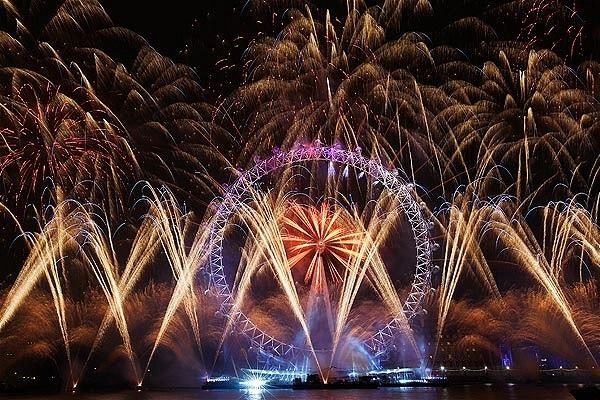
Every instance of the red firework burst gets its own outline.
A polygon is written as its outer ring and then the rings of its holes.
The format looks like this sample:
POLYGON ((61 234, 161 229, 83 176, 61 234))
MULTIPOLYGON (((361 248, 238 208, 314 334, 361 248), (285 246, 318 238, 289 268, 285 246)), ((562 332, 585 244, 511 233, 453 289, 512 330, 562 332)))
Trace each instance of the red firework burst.
POLYGON ((357 225, 350 214, 343 208, 332 206, 325 202, 318 206, 308 206, 292 203, 280 221, 283 241, 285 245, 290 268, 295 272, 295 277, 303 280, 305 284, 310 284, 318 290, 323 291, 328 282, 339 282, 343 280, 343 271, 352 268, 351 260, 357 255, 356 249, 364 238, 364 233, 357 229, 357 225))

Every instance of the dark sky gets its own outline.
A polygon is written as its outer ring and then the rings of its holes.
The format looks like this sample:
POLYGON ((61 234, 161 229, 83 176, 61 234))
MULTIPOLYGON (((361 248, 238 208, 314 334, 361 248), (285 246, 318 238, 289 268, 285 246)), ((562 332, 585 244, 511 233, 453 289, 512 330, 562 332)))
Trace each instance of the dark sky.
MULTIPOLYGON (((157 49, 165 54, 177 59, 178 54, 192 37, 200 35, 205 45, 214 45, 216 39, 232 39, 248 32, 269 31, 269 15, 249 17, 248 0, 171 0, 167 2, 155 2, 139 0, 100 0, 115 23, 130 29, 142 35, 157 49), (256 18, 264 20, 257 23, 256 18)), ((501 0, 458 0, 455 8, 458 15, 476 15, 489 6, 503 1, 501 0)), ((305 1, 317 6, 317 9, 329 9, 334 14, 346 10, 346 2, 338 0, 309 0, 305 1)), ((304 1, 289 0, 288 2, 302 8, 304 1)), ((287 8, 278 3, 285 2, 274 2, 280 10, 287 8)), ((445 20, 444 16, 439 16, 440 22, 445 20)), ((379 3, 367 0, 366 4, 379 3)), ((451 20, 457 16, 445 16, 451 20)))
POLYGON ((193 19, 212 20, 216 17, 227 12, 231 13, 238 0, 198 0, 194 1, 184 0, 171 0, 167 2, 159 2, 139 0, 100 0, 104 7, 116 24, 123 26, 139 33, 149 41, 155 48, 168 55, 173 57, 177 51, 182 49, 186 39, 190 35, 193 19))
POLYGON ((108 13, 116 24, 132 30, 140 34, 157 50, 177 62, 186 64, 196 69, 202 85, 212 93, 215 98, 233 90, 240 81, 241 77, 240 59, 251 38, 255 38, 260 30, 264 29, 262 22, 257 22, 255 17, 251 19, 247 8, 244 8, 245 0, 220 0, 198 1, 174 0, 167 2, 148 2, 140 0, 100 0, 108 13), (231 68, 223 68, 226 64, 231 68))
MULTIPOLYGON (((214 39, 223 37, 232 39, 247 32, 268 31, 269 18, 266 16, 249 18, 249 0, 172 0, 165 2, 158 2, 138 0, 99 0, 116 24, 123 26, 139 33, 144 37, 156 48, 165 54, 175 58, 177 52, 181 51, 193 32, 202 34, 203 40, 207 43, 213 44, 214 39), (257 23, 257 18, 265 20, 257 23)), ((307 0, 306 2, 316 5, 320 8, 341 11, 346 9, 346 0, 307 0)), ((282 4, 294 4, 302 9, 305 2, 300 0, 290 0, 286 2, 274 2, 279 9, 287 9, 282 4)), ((373 1, 366 1, 367 5, 373 1)))

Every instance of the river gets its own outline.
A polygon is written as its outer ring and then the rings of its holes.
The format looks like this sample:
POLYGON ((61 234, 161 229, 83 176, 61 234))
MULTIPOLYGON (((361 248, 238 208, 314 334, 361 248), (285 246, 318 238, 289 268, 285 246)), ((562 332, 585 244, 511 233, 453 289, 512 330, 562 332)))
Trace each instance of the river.
POLYGON ((147 390, 139 392, 99 393, 80 393, 56 395, 4 395, 3 399, 36 400, 46 399, 51 400, 279 400, 295 399, 303 400, 441 400, 574 400, 569 393, 569 387, 564 385, 476 385, 454 386, 446 388, 386 388, 358 390, 325 390, 295 391, 290 389, 282 390, 213 390, 209 391, 195 390, 179 390, 169 391, 147 390))

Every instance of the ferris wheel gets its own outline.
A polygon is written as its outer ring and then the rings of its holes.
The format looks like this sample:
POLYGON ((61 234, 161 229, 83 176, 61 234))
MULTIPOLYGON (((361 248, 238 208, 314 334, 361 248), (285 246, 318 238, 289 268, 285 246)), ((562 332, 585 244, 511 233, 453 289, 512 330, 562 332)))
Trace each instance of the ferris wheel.
POLYGON ((364 342, 364 347, 374 356, 379 356, 387 352, 390 344, 402 331, 402 321, 410 320, 421 312, 424 298, 431 287, 431 275, 433 270, 432 255, 436 245, 431 239, 430 232, 434 225, 423 214, 424 204, 418 201, 415 192, 415 185, 403 177, 397 169, 388 169, 376 160, 365 157, 359 148, 350 151, 339 146, 326 146, 317 141, 307 145, 299 145, 288 151, 275 150, 269 158, 257 161, 253 167, 241 173, 235 182, 226 189, 224 195, 215 204, 216 212, 212 221, 210 234, 208 264, 204 270, 208 278, 209 289, 221 299, 221 312, 226 315, 237 330, 248 338, 252 347, 280 358, 293 358, 305 352, 305 348, 279 340, 261 329, 243 312, 233 306, 231 285, 226 276, 226 270, 223 260, 223 248, 228 225, 242 203, 248 200, 252 191, 259 190, 263 179, 276 171, 290 166, 322 161, 334 163, 354 169, 362 175, 380 184, 399 204, 411 227, 415 245, 416 263, 410 290, 403 304, 403 315, 397 315, 364 342))

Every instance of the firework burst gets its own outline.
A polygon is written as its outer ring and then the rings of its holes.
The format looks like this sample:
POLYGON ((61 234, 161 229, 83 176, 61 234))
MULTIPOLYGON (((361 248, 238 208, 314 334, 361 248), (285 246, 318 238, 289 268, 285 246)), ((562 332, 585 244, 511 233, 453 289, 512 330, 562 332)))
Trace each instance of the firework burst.
POLYGON ((298 204, 291 204, 281 220, 282 230, 282 239, 285 246, 290 268, 300 271, 300 275, 304 275, 303 283, 314 285, 320 291, 327 285, 326 280, 339 284, 343 279, 344 269, 351 268, 349 264, 350 259, 355 256, 361 241, 365 240, 364 233, 356 232, 356 224, 352 224, 350 217, 343 209, 338 207, 333 209, 327 202, 323 202, 320 206, 312 207, 303 206, 298 204))
POLYGON ((31 85, 24 86, 8 96, 3 96, 2 118, 4 127, 0 133, 2 139, 0 149, 0 171, 5 189, 5 201, 12 197, 20 209, 33 199, 38 199, 47 187, 54 185, 69 193, 88 192, 89 200, 118 199, 123 198, 123 192, 130 182, 136 178, 138 169, 135 157, 115 126, 109 124, 103 117, 108 115, 95 107, 91 99, 85 100, 85 91, 81 89, 84 99, 70 98, 46 81, 47 86, 38 89, 31 85), (78 188, 78 184, 91 187, 78 188))

